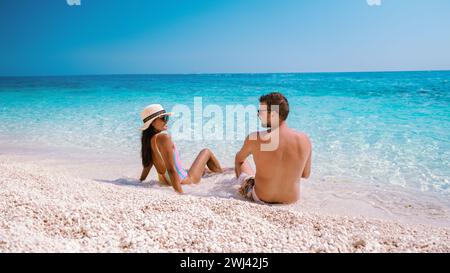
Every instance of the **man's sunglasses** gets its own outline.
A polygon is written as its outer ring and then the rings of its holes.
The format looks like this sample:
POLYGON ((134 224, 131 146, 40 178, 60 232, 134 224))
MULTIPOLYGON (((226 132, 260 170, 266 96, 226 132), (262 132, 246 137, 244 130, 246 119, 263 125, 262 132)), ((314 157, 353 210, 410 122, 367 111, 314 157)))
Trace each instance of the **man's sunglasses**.
POLYGON ((269 112, 269 110, 262 110, 258 109, 257 112, 258 115, 260 115, 260 112, 265 112, 263 111, 269 112))

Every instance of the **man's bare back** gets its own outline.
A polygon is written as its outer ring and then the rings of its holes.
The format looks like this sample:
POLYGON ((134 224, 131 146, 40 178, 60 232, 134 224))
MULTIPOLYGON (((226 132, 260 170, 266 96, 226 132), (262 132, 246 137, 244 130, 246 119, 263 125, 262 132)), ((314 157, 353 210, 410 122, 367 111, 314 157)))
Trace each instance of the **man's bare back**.
MULTIPOLYGON (((254 185, 242 191, 243 195, 253 196, 252 200, 261 201, 268 203, 291 203, 295 202, 299 199, 300 187, 299 183, 301 178, 308 178, 311 171, 311 163, 312 149, 310 140, 306 134, 297 132, 289 128, 284 120, 280 120, 279 125, 266 132, 252 134, 247 137, 241 150, 236 154, 235 163, 236 176, 244 182, 251 176, 255 175, 254 185), (256 166, 256 174, 251 168, 246 160, 249 155, 252 155, 256 166), (269 151, 267 145, 272 142, 277 145, 269 151), (249 192, 252 189, 253 193, 249 192)), ((264 108, 263 102, 260 106, 264 108)))
MULTIPOLYGON (((264 134, 258 134, 257 139, 253 140, 248 139, 244 145, 249 145, 244 150, 248 150, 253 157, 256 166, 255 181, 255 190, 256 194, 262 201, 270 203, 292 203, 297 201, 299 197, 300 186, 299 183, 301 178, 309 178, 311 167, 311 144, 308 137, 305 134, 296 132, 284 125, 279 129, 279 139, 278 148, 273 151, 263 151, 260 146, 268 143, 264 134)), ((248 173, 250 170, 243 170, 248 173)))

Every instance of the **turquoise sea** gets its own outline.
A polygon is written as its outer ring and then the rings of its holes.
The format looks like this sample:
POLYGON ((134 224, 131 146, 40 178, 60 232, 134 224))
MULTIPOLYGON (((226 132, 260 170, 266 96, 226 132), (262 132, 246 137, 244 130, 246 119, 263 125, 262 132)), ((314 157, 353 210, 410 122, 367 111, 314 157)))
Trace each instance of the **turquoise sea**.
MULTIPOLYGON (((23 146, 43 148, 56 151, 64 156, 64 151, 99 155, 134 160, 139 164, 141 111, 148 104, 159 103, 169 110, 177 104, 183 104, 190 108, 194 106, 194 97, 200 97, 204 107, 211 104, 217 105, 225 111, 226 106, 240 104, 257 106, 259 96, 272 91, 279 91, 285 94, 289 101, 291 109, 288 120, 290 126, 309 135, 313 143, 313 177, 361 183, 391 184, 423 191, 437 192, 446 195, 450 193, 450 71, 426 71, 418 72, 326 73, 272 74, 141 75, 69 76, 47 77, 0 77, 0 147, 19 148, 23 146)), ((208 145, 226 166, 233 166, 234 155, 241 145, 241 139, 206 140, 177 140, 181 156, 187 166, 201 148, 208 145)), ((169 123, 169 127, 177 119, 176 114, 169 123)))

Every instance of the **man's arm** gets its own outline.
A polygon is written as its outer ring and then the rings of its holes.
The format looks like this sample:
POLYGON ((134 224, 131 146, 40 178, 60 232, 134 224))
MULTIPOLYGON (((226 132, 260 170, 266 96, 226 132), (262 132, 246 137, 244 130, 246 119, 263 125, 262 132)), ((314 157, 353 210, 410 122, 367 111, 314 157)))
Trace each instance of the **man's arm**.
POLYGON ((174 145, 169 135, 165 134, 160 134, 157 140, 160 144, 162 148, 163 149, 160 149, 164 162, 166 162, 169 164, 166 164, 167 171, 171 180, 174 190, 179 193, 183 193, 183 191, 181 185, 181 180, 176 169, 174 159, 173 157, 174 145))
POLYGON ((312 152, 312 148, 311 143, 308 138, 308 142, 310 147, 310 152, 307 160, 302 174, 302 178, 309 178, 311 171, 312 152))
POLYGON ((140 178, 140 181, 143 182, 147 177, 153 165, 153 163, 150 163, 150 165, 146 167, 143 168, 140 178))
POLYGON ((249 136, 247 136, 242 147, 235 157, 235 169, 236 177, 240 177, 239 176, 241 173, 241 167, 244 163, 246 159, 251 153, 251 141, 249 140, 249 136))

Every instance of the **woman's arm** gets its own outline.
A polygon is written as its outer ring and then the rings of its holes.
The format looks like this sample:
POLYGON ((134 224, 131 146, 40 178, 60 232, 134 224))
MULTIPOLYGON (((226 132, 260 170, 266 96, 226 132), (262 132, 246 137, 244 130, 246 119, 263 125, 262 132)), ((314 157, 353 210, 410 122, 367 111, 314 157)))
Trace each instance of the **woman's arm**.
POLYGON ((153 163, 150 163, 150 165, 146 167, 143 168, 140 178, 140 181, 143 182, 147 177, 153 165, 153 163))

